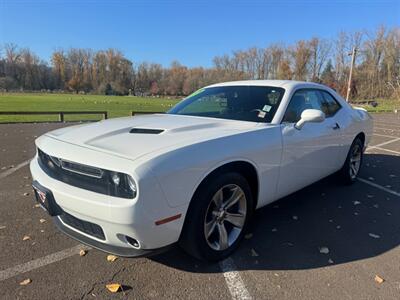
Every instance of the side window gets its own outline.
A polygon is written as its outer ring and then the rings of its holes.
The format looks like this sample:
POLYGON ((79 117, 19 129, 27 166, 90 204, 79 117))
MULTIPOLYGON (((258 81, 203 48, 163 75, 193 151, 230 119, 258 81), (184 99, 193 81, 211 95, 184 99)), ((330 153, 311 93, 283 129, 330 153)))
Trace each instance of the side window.
POLYGON ((323 112, 325 113, 326 117, 330 117, 334 115, 341 107, 339 103, 327 92, 325 91, 321 91, 323 104, 321 105, 324 107, 323 112))
POLYGON ((283 122, 294 123, 300 120, 302 112, 307 109, 316 109, 324 111, 322 107, 321 108, 322 99, 321 95, 318 90, 306 89, 308 90, 299 90, 295 92, 291 99, 284 116, 283 122))

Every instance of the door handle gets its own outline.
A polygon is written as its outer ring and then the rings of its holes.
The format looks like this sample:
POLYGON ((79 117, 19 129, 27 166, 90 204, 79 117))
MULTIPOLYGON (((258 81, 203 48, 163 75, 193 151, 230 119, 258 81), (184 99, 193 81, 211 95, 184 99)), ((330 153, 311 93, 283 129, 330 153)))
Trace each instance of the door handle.
POLYGON ((338 123, 336 122, 334 126, 331 128, 334 130, 340 129, 340 127, 338 123))

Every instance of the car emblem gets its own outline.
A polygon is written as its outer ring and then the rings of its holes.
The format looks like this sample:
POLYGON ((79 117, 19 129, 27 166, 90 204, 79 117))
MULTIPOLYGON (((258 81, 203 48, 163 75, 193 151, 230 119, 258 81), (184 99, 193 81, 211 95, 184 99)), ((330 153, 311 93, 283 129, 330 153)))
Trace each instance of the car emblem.
POLYGON ((45 204, 46 199, 46 195, 45 193, 41 191, 37 191, 37 193, 39 197, 43 204, 44 202, 45 204))

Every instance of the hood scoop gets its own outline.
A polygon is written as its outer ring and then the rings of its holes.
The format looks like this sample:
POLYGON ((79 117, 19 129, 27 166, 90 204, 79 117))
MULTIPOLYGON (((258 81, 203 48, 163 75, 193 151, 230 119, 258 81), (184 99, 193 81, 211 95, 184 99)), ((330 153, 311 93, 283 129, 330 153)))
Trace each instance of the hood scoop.
POLYGON ((161 129, 157 129, 141 128, 132 128, 129 132, 129 133, 138 134, 159 134, 163 132, 165 130, 161 129))

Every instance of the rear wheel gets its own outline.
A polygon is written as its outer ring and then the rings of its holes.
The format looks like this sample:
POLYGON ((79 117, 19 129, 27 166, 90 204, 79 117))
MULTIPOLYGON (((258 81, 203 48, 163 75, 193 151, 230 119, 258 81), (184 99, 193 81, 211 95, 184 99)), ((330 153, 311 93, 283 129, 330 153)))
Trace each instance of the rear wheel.
POLYGON ((180 242, 183 249, 190 254, 202 260, 214 261, 222 259, 231 254, 238 246, 248 225, 249 220, 253 210, 253 202, 250 188, 245 178, 241 175, 237 173, 226 173, 218 176, 215 176, 202 185, 192 200, 185 222, 180 242))
POLYGON ((363 157, 363 143, 360 138, 356 138, 353 142, 348 153, 345 163, 339 173, 343 182, 346 184, 351 184, 355 182, 357 178, 362 165, 363 157))

